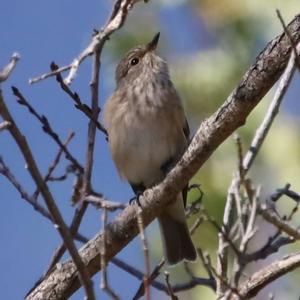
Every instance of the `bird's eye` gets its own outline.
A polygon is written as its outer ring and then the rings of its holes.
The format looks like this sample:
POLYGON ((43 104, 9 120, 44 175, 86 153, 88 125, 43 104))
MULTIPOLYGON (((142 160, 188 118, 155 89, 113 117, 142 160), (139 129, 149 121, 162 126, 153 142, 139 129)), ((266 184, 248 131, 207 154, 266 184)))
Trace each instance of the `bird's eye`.
POLYGON ((133 58, 131 61, 131 65, 137 65, 139 63, 139 59, 137 58, 133 58))

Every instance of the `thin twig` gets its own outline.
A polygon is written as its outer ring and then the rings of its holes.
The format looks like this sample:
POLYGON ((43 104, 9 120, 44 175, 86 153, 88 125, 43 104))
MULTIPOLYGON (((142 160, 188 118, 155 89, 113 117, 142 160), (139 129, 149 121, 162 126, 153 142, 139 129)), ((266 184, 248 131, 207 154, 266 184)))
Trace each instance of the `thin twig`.
POLYGON ((259 206, 258 209, 259 213, 262 215, 265 220, 272 224, 280 230, 284 232, 294 239, 299 240, 300 238, 300 231, 294 228, 285 221, 278 216, 278 214, 273 211, 270 207, 267 202, 266 203, 259 206))
MULTIPOLYGON (((89 194, 91 190, 91 181, 93 166, 94 147, 95 143, 96 131, 96 126, 94 122, 90 120, 88 127, 87 149, 86 152, 86 160, 84 169, 82 193, 83 197, 89 194)), ((93 66, 92 77, 90 85, 91 93, 91 99, 92 113, 93 119, 97 120, 100 109, 98 105, 99 97, 99 81, 100 63, 100 59, 101 49, 97 49, 97 50, 94 54, 93 66)))
MULTIPOLYGON (((199 184, 194 184, 189 186, 189 191, 192 189, 196 189, 199 193, 199 197, 198 197, 191 203, 190 207, 186 207, 186 217, 188 217, 195 213, 196 211, 199 212, 201 203, 202 203, 203 193, 201 189, 199 184)), ((160 275, 160 271, 162 267, 163 267, 165 263, 165 258, 160 258, 162 259, 158 262, 150 275, 148 280, 151 285, 154 280, 160 275)), ((139 287, 132 300, 136 300, 142 297, 145 293, 144 276, 142 278, 142 282, 139 287)), ((190 234, 192 235, 195 233, 197 229, 204 220, 202 216, 199 216, 194 223, 190 229, 190 234)), ((198 277, 195 281, 199 281, 198 277)))
MULTIPOLYGON (((47 182, 47 181, 51 181, 52 175, 52 174, 57 166, 58 166, 60 160, 63 153, 63 149, 60 147, 53 161, 49 167, 47 172, 45 176, 44 177, 44 181, 47 182)), ((76 134, 74 132, 70 132, 65 142, 63 144, 65 148, 76 134)), ((36 200, 39 194, 39 190, 37 188, 35 192, 34 192, 32 197, 36 200)))
POLYGON ((190 234, 193 235, 200 225, 203 223, 204 219, 202 216, 199 216, 194 223, 190 229, 190 234))
MULTIPOLYGON (((160 271, 164 265, 165 263, 165 261, 163 257, 156 265, 149 277, 149 284, 153 285, 155 281, 156 278, 160 275, 160 271)), ((145 275, 142 273, 141 272, 142 276, 138 279, 142 280, 142 282, 139 287, 133 298, 133 300, 135 300, 139 299, 145 294, 145 290, 144 279, 145 275)))
POLYGON ((197 248, 197 250, 198 256, 199 256, 203 266, 206 271, 208 275, 210 280, 215 283, 213 289, 216 290, 216 287, 215 278, 213 274, 213 272, 211 268, 210 264, 209 264, 207 259, 205 259, 205 256, 202 250, 200 249, 202 248, 197 248))
POLYGON ((13 55, 12 55, 9 63, 1 70, 0 71, 0 83, 6 81, 7 79, 10 75, 14 69, 16 65, 20 58, 20 55, 17 53, 13 53, 13 55))
POLYGON ((217 295, 217 299, 221 298, 225 293, 227 289, 227 285, 223 283, 228 281, 228 273, 227 275, 228 269, 228 244, 225 236, 223 233, 229 234, 230 229, 232 221, 231 219, 234 202, 235 198, 234 197, 234 190, 236 182, 232 181, 228 191, 227 198, 224 211, 223 220, 223 224, 221 228, 221 232, 218 233, 218 237, 219 243, 217 255, 217 268, 216 273, 218 274, 219 278, 216 279, 217 285, 217 289, 216 291, 217 295), (220 277, 223 280, 219 280, 220 277))
POLYGON ((166 284, 168 289, 168 292, 172 300, 178 300, 179 298, 175 295, 172 287, 169 280, 170 275, 169 272, 166 271, 164 272, 166 284))
MULTIPOLYGON (((282 76, 273 98, 271 102, 267 112, 261 124, 257 130, 254 137, 252 141, 249 149, 244 158, 243 163, 245 173, 247 173, 250 168, 266 137, 279 111, 280 106, 288 88, 290 84, 295 71, 295 55, 296 54, 292 53, 286 68, 282 76)), ((300 43, 297 47, 297 52, 300 52, 300 43)))
POLYGON ((41 204, 37 203, 35 198, 29 195, 17 180, 8 167, 5 163, 2 157, 0 155, 0 173, 7 178, 19 193, 23 199, 31 205, 33 206, 33 208, 41 214, 52 222, 52 218, 47 209, 42 206, 41 204))
POLYGON ((215 268, 213 267, 210 256, 207 254, 205 258, 210 270, 211 270, 213 274, 217 281, 221 281, 224 286, 226 287, 226 291, 223 293, 225 294, 220 297, 219 295, 217 298, 218 300, 221 299, 227 299, 229 295, 233 294, 239 297, 238 299, 241 300, 249 300, 247 299, 241 295, 236 287, 231 285, 226 278, 222 278, 215 268))
MULTIPOLYGON (((77 236, 78 234, 77 232, 83 217, 87 209, 87 204, 86 206, 85 200, 82 204, 81 202, 80 205, 76 208, 75 213, 72 220, 70 228, 71 233, 73 236, 77 236)), ((48 274, 52 269, 55 265, 61 258, 65 252, 66 248, 64 244, 62 244, 55 251, 56 255, 53 255, 53 258, 45 274, 48 274)), ((106 206, 107 210, 114 210, 114 202, 106 200, 106 202, 102 201, 102 205, 104 205, 108 204, 110 206, 106 206)), ((106 199, 104 198, 100 198, 100 195, 92 194, 94 195, 89 195, 86 197, 92 201, 94 201, 92 200, 98 201, 101 199, 106 199)), ((83 242, 87 243, 87 240, 83 240, 83 242)), ((118 208, 119 208, 117 204, 116 210, 118 208)), ((123 204, 120 204, 120 209, 122 205, 123 204)))
POLYGON ((4 130, 9 128, 10 125, 11 127, 11 123, 6 121, 5 121, 1 123, 0 124, 0 132, 4 130))
MULTIPOLYGON (((83 112, 88 118, 94 122, 98 130, 102 131, 105 135, 107 137, 108 135, 106 130, 103 126, 98 120, 94 118, 92 110, 89 106, 83 103, 82 102, 79 96, 76 92, 72 92, 68 85, 66 85, 60 73, 59 72, 56 76, 57 81, 60 85, 63 91, 65 91, 75 103, 74 105, 76 109, 77 109, 83 112)), ((53 70, 57 70, 58 68, 57 64, 51 63, 51 69, 53 70)))
POLYGON ((256 189, 256 192, 252 199, 251 203, 250 212, 250 216, 249 216, 245 232, 244 237, 243 235, 242 240, 240 246, 240 251, 242 252, 246 252, 248 243, 252 238, 254 235, 256 230, 255 227, 255 223, 257 212, 257 208, 259 196, 261 190, 261 186, 256 189))
POLYGON ((65 153, 66 159, 70 160, 70 161, 79 172, 81 173, 83 172, 83 168, 70 152, 64 145, 64 144, 59 137, 57 133, 55 133, 51 127, 47 118, 43 115, 39 115, 37 112, 16 87, 12 87, 13 94, 17 97, 17 102, 21 105, 23 105, 28 108, 29 112, 34 116, 41 122, 43 130, 46 133, 53 138, 53 139, 58 145, 62 150, 65 153))
POLYGON ((277 189, 275 193, 274 193, 270 196, 270 200, 274 202, 278 201, 283 195, 285 195, 293 200, 297 203, 299 203, 300 201, 300 195, 294 191, 291 191, 290 188, 291 185, 288 182, 283 188, 277 189))
POLYGON ((101 279, 100 288, 108 294, 111 298, 117 300, 121 298, 114 292, 114 291, 110 286, 108 282, 107 266, 106 253, 106 230, 105 230, 107 223, 107 210, 105 206, 104 205, 102 212, 102 224, 103 232, 102 230, 103 237, 103 241, 100 253, 100 261, 102 273, 101 279))
POLYGON ((106 199, 102 195, 102 197, 96 195, 90 194, 92 195, 87 195, 84 200, 94 205, 98 208, 100 209, 104 207, 109 211, 114 211, 120 209, 124 209, 127 205, 123 203, 113 202, 115 201, 110 201, 106 199))
POLYGON ((234 253, 238 256, 240 255, 240 253, 238 249, 232 241, 229 236, 227 231, 223 231, 222 227, 218 224, 214 218, 209 215, 204 207, 202 206, 201 210, 205 217, 206 217, 207 221, 209 221, 214 227, 219 234, 223 235, 224 241, 227 243, 225 244, 229 244, 234 253))
MULTIPOLYGON (((5 163, 2 157, 0 155, 0 173, 7 178, 19 193, 20 193, 21 197, 33 207, 35 211, 39 212, 41 215, 45 217, 53 223, 53 220, 50 214, 47 209, 37 202, 36 199, 29 195, 22 186, 17 180, 8 167, 5 163)), ((79 233, 76 233, 74 236, 75 239, 81 242, 85 242, 87 241, 85 237, 79 233)))
POLYGON ((289 38, 292 49, 295 56, 295 63, 299 71, 300 71, 300 60, 298 54, 297 45, 296 45, 292 36, 288 29, 280 12, 277 8, 276 11, 276 12, 279 19, 284 30, 284 31, 288 37, 289 38))
MULTIPOLYGON (((272 254, 277 252, 281 247, 295 242, 296 240, 295 239, 288 236, 289 237, 281 237, 276 240, 274 240, 278 237, 277 233, 274 237, 270 237, 266 244, 259 249, 254 252, 250 253, 244 253, 242 259, 244 260, 248 263, 254 261, 255 261, 266 258, 272 254)), ((278 231, 279 235, 282 231, 278 231)))
POLYGON ((151 299, 150 292, 150 285, 149 283, 151 275, 150 274, 150 264, 149 251, 147 239, 145 233, 143 220, 142 213, 142 209, 139 204, 138 206, 137 213, 137 219, 142 245, 144 257, 145 269, 145 275, 143 279, 145 295, 146 300, 150 300, 151 299))
POLYGON ((236 145, 237 149, 238 163, 238 169, 240 180, 243 182, 245 179, 245 171, 243 165, 243 149, 241 139, 237 132, 234 134, 234 138, 236 145))
POLYGON ((243 236, 245 231, 245 227, 243 218, 242 207, 242 202, 241 197, 239 191, 240 182, 245 182, 245 171, 243 167, 243 153, 241 140, 237 132, 234 136, 235 143, 237 148, 238 164, 238 172, 236 176, 235 174, 233 180, 237 180, 238 184, 235 184, 232 186, 234 195, 235 205, 237 217, 236 216, 238 225, 239 223, 240 236, 243 236))

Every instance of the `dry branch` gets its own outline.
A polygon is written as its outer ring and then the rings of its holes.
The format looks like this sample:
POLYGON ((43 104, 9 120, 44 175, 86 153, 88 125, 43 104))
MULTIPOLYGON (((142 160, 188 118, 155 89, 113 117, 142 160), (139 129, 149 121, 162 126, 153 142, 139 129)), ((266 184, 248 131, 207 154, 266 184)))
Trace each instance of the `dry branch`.
POLYGON ((12 123, 5 121, 1 123, 0 124, 0 133, 2 130, 9 129, 7 128, 12 125, 10 124, 12 123))
POLYGON ((263 217, 265 220, 272 224, 280 230, 296 240, 300 240, 300 231, 290 225, 281 218, 278 215, 268 204, 268 202, 267 202, 259 207, 259 212, 263 217))
MULTIPOLYGON (((249 279, 244 282, 239 290, 239 294, 246 299, 250 299, 250 298, 255 296, 261 289, 271 282, 280 277, 300 266, 300 252, 288 255, 281 259, 274 262, 262 269, 253 274, 249 279)), ((235 300, 239 299, 237 295, 233 295, 229 300, 235 300)))
MULTIPOLYGON (((174 197, 187 183, 222 142, 238 128, 244 124, 249 114, 278 79, 286 67, 291 51, 290 39, 283 33, 270 42, 257 58, 255 62, 246 73, 238 86, 219 109, 208 119, 201 124, 189 147, 177 165, 170 172, 161 184, 146 191, 140 199, 143 209, 143 217, 144 225, 147 226, 174 197)), ((77 276, 76 268, 72 261, 68 260, 55 270, 29 295, 26 299, 65 299, 69 297, 81 286, 77 276)), ((126 246, 139 232, 136 218, 137 206, 129 206, 112 222, 107 225, 106 232, 107 241, 106 246, 106 261, 108 261, 126 246)), ((80 254, 90 273, 94 274, 99 271, 99 246, 103 241, 102 235, 98 234, 80 249, 80 254)), ((296 44, 300 39, 300 15, 297 15, 287 27, 296 44)))
POLYGON ((13 55, 12 55, 9 63, 1 70, 0 71, 0 83, 5 81, 10 75, 15 67, 17 63, 20 58, 20 55, 17 53, 13 53, 13 55))

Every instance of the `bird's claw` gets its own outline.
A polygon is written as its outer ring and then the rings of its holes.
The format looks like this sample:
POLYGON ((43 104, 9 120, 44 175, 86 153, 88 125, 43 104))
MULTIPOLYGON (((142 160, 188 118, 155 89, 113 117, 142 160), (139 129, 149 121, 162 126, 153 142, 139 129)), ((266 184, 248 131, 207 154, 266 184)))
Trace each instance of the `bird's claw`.
POLYGON ((129 205, 134 205, 135 203, 140 207, 142 207, 140 202, 139 199, 142 194, 143 193, 138 192, 134 197, 129 200, 129 205))

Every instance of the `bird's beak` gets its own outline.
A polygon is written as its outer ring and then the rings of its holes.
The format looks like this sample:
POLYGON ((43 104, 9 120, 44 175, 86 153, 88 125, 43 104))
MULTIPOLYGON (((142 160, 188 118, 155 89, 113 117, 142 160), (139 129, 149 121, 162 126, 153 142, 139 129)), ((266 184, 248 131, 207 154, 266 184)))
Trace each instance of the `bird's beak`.
POLYGON ((152 51, 156 49, 159 39, 160 33, 159 31, 147 45, 146 47, 148 51, 152 51))

